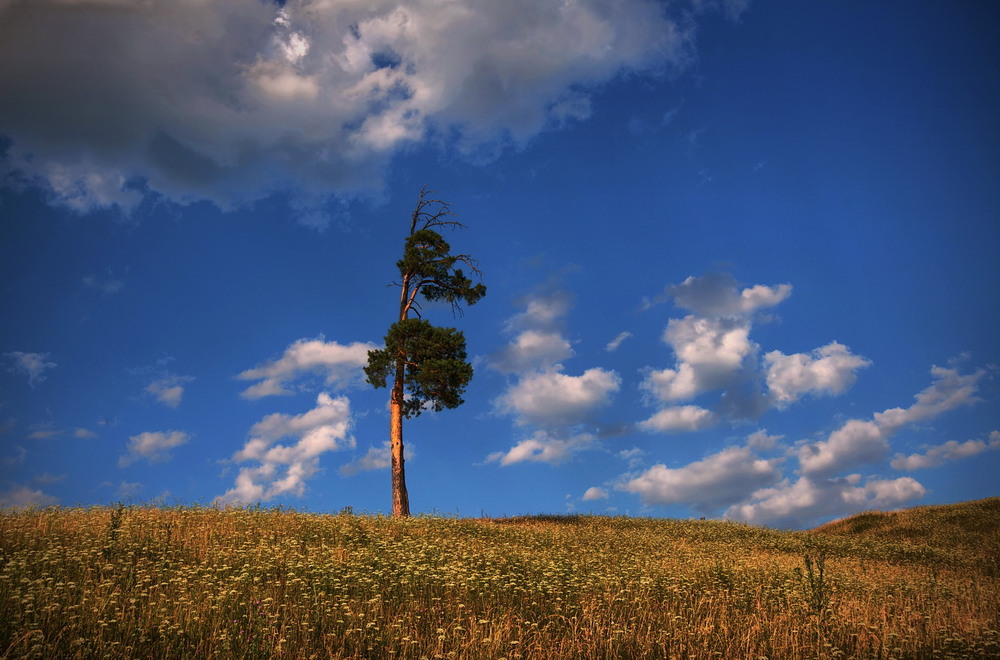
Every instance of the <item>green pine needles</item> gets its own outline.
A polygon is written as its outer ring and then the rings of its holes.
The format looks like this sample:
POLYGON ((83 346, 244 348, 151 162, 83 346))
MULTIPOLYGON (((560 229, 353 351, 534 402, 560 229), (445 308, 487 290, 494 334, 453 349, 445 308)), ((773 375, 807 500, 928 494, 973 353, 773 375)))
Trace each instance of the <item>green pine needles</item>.
POLYGON ((369 361, 365 370, 368 382, 377 388, 385 387, 387 379, 396 372, 398 356, 404 355, 403 388, 407 395, 402 402, 402 414, 404 418, 417 417, 426 408, 439 412, 446 408, 454 408, 464 403, 462 395, 473 374, 473 368, 467 361, 464 333, 453 328, 436 327, 424 319, 406 319, 393 324, 385 338, 386 348, 369 352, 369 361))
POLYGON ((403 257, 397 262, 401 280, 393 283, 400 288, 399 314, 386 335, 384 348, 370 351, 365 371, 368 382, 377 388, 386 387, 391 378, 390 413, 390 437, 392 468, 393 516, 409 516, 409 503, 405 480, 402 432, 402 419, 419 416, 426 409, 438 411, 459 406, 464 402, 462 396, 473 375, 473 370, 467 359, 464 333, 454 328, 435 326, 421 317, 421 302, 445 302, 451 304, 453 315, 462 314, 462 304, 473 305, 485 295, 486 287, 481 283, 473 283, 465 269, 478 279, 481 275, 477 261, 467 254, 455 254, 440 232, 465 227, 455 220, 448 204, 430 197, 425 187, 420 193, 404 245, 403 257))

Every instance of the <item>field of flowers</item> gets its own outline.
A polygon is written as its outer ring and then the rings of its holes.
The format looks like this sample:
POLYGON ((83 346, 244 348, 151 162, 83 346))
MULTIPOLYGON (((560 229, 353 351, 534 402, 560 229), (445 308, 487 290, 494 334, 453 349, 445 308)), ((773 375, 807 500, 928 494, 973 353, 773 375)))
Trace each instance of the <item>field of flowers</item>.
POLYGON ((1000 578, 989 556, 996 546, 917 542, 846 534, 790 533, 719 522, 586 516, 479 519, 424 517, 398 520, 379 516, 302 514, 287 510, 122 506, 103 508, 56 508, 0 512, 0 658, 544 658, 1000 658, 1000 578))

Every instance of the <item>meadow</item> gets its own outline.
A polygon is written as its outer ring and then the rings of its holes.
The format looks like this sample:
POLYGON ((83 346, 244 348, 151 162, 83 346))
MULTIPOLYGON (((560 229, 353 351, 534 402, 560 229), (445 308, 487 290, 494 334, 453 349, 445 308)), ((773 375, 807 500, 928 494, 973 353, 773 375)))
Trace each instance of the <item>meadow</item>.
POLYGON ((543 516, 497 519, 426 517, 399 519, 350 513, 319 515, 277 509, 131 506, 10 510, 0 513, 0 649, 3 658, 508 658, 1000 658, 1000 497, 976 502, 889 514, 870 513, 808 532, 778 531, 725 522, 593 516, 543 516))

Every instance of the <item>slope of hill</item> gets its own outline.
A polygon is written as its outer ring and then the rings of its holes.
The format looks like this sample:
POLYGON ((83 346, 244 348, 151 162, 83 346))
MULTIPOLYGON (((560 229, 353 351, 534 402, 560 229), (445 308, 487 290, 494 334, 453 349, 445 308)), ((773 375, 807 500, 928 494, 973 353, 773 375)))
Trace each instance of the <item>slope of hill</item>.
POLYGON ((973 560, 978 559, 995 574, 1000 575, 1000 497, 943 505, 917 507, 900 511, 884 512, 872 511, 828 523, 815 529, 812 533, 841 537, 852 537, 863 540, 904 543, 917 546, 923 546, 960 555, 973 560))
POLYGON ((810 532, 788 532, 726 522, 592 516, 542 516, 500 520, 421 517, 403 520, 347 513, 322 515, 263 509, 134 506, 0 510, 0 658, 124 657, 234 659, 323 657, 356 660, 603 658, 713 660, 717 658, 867 658, 918 660, 1000 658, 1000 579, 983 557, 996 542, 997 500, 888 514, 870 514, 810 532))

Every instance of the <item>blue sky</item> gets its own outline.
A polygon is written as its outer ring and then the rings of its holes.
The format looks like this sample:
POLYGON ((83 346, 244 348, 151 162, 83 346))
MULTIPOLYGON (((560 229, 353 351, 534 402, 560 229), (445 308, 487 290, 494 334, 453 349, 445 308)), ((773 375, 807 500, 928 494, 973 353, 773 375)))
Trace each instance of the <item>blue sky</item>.
POLYGON ((387 393, 362 382, 366 351, 380 342, 396 311, 395 266, 417 193, 428 185, 468 227, 448 237, 455 249, 478 257, 489 294, 459 318, 443 307, 425 307, 425 319, 464 330, 476 372, 462 407, 406 422, 407 476, 413 511, 473 516, 579 512, 730 519, 797 529, 853 513, 996 496, 1000 454, 998 321, 1000 169, 997 15, 986 3, 547 1, 266 1, 0 0, 0 504, 102 504, 116 501, 279 504, 317 512, 390 510, 387 393))

